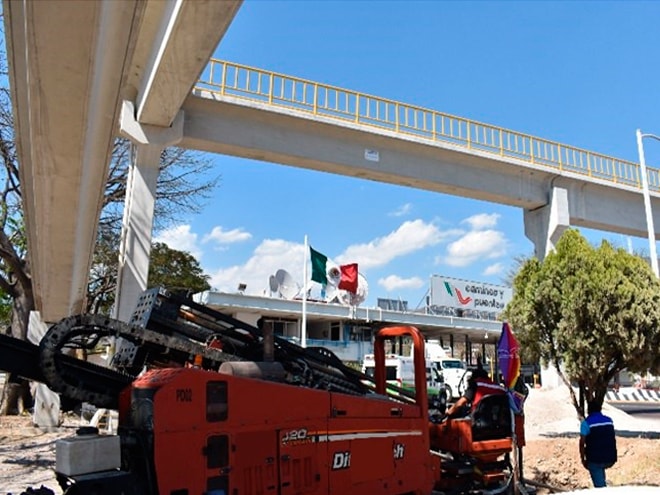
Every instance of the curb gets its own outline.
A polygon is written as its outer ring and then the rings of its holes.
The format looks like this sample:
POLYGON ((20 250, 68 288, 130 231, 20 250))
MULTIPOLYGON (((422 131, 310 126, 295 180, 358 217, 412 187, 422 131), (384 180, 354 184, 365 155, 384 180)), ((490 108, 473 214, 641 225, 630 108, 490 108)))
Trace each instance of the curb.
POLYGON ((606 402, 660 402, 660 391, 641 389, 627 389, 629 390, 612 391, 608 391, 605 398, 606 402))

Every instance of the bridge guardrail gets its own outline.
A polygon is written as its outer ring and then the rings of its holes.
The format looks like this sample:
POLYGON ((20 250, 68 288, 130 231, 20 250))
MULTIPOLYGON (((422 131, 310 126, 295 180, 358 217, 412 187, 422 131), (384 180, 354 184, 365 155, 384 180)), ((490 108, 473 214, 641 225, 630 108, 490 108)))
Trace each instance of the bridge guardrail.
MULTIPOLYGON (((576 173, 594 178, 641 188, 641 181, 639 164, 525 134, 428 109, 333 86, 221 60, 211 59, 195 88, 220 95, 225 95, 257 101, 279 107, 283 107, 338 120, 391 131, 433 141, 447 143, 500 156, 518 159, 528 163, 576 173)), ((649 189, 660 193, 660 170, 647 166, 649 189)))

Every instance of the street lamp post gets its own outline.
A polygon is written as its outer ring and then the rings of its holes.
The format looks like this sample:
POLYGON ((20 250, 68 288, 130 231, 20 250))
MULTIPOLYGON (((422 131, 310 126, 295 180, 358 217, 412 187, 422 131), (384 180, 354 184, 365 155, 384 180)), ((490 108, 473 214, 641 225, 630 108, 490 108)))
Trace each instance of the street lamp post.
POLYGON ((652 270, 657 278, 659 275, 658 260, 656 250, 656 243, 649 190, 648 179, 643 146, 643 138, 650 137, 660 141, 660 137, 652 134, 643 134, 640 129, 636 129, 640 166, 640 170, 646 217, 649 242, 649 246, 652 270))

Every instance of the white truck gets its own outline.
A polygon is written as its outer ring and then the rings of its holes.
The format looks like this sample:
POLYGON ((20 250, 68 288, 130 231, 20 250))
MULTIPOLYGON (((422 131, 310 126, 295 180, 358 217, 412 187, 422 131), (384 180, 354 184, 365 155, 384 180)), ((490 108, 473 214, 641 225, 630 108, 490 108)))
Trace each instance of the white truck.
MULTIPOLYGON (((450 349, 442 347, 438 341, 430 340, 425 344, 426 354, 426 364, 427 386, 430 395, 437 395, 439 390, 444 389, 446 393, 446 401, 451 402, 460 397, 466 388, 468 379, 470 375, 464 362, 457 358, 450 357, 450 349)), ((414 372, 413 357, 393 354, 387 354, 386 359, 387 381, 399 387, 410 390, 414 390, 414 372)), ((373 354, 366 354, 363 359, 362 366, 362 372, 372 377, 375 366, 373 354)))
MULTIPOLYGON (((386 365, 386 378, 387 382, 404 389, 414 389, 414 367, 413 358, 408 356, 403 356, 392 354, 387 354, 385 363, 386 365)), ((373 354, 366 354, 363 359, 362 366, 362 372, 368 376, 374 377, 375 367, 375 358, 373 354)))
POLYGON ((425 347, 426 351, 427 367, 430 367, 436 381, 445 387, 448 402, 460 397, 466 388, 469 375, 465 364, 462 360, 450 357, 450 350, 442 347, 438 341, 431 340, 426 343, 425 347))
MULTIPOLYGON (((414 391, 414 364, 412 356, 404 356, 393 354, 387 354, 385 363, 386 365, 386 379, 389 383, 405 390, 414 391)), ((427 360, 426 372, 427 380, 427 389, 430 396, 434 395, 438 395, 440 390, 444 389, 444 384, 437 380, 439 375, 433 370, 431 363, 427 360)), ((370 377, 374 377, 375 363, 375 359, 373 354, 366 354, 363 359, 362 364, 362 372, 370 377)))

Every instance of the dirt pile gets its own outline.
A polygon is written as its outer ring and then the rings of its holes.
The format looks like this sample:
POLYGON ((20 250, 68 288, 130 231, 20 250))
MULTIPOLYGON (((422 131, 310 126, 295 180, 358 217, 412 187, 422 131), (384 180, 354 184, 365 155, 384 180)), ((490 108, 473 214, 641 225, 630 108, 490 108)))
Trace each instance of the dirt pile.
MULTIPOLYGON (((524 478, 540 483, 565 490, 572 490, 592 487, 588 471, 584 469, 580 461, 578 447, 578 438, 557 437, 553 438, 531 440, 523 450, 524 478)), ((606 472, 608 485, 616 486, 627 485, 637 485, 658 486, 660 491, 660 439, 617 437, 617 446, 619 457, 618 463, 606 472)), ((549 490, 539 489, 539 493, 549 493, 549 490)))

